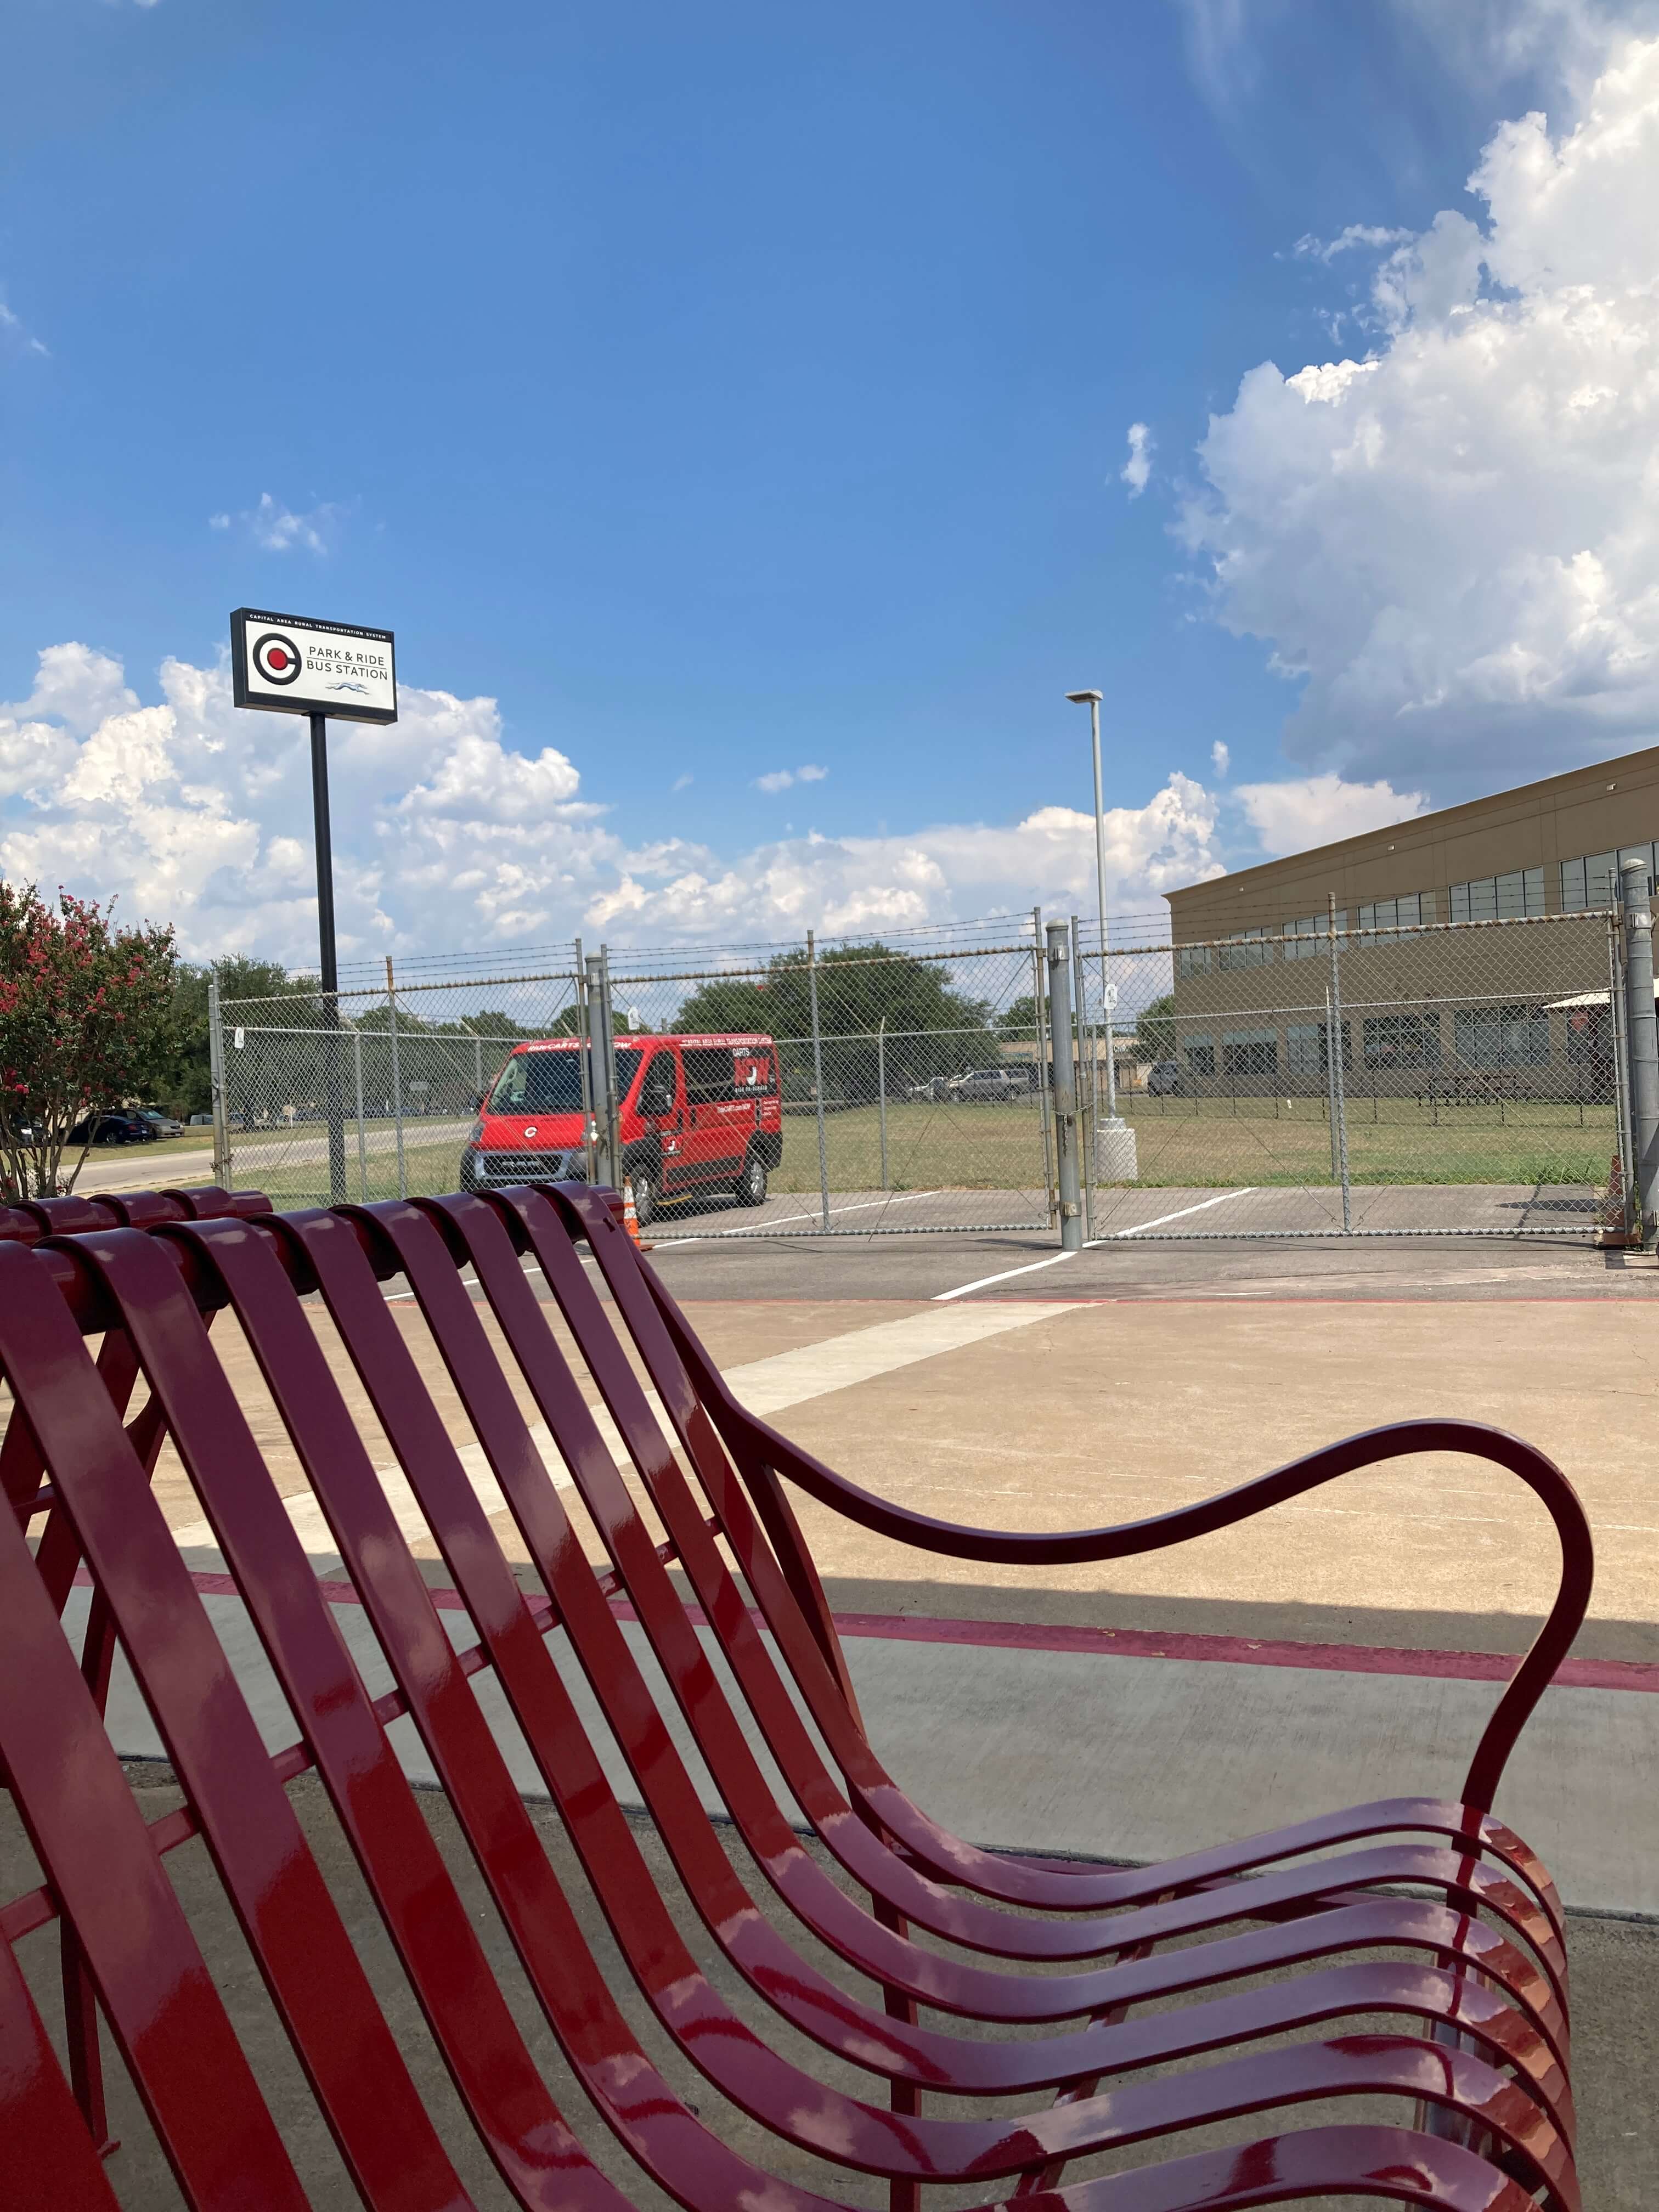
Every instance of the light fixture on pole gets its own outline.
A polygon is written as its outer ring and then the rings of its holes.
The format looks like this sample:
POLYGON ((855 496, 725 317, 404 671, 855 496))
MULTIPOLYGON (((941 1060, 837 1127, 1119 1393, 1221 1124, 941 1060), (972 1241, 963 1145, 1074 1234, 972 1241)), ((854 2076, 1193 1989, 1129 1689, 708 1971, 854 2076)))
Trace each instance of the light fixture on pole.
POLYGON ((1106 1052, 1107 1118, 1097 1130, 1097 1173, 1105 1181, 1133 1180, 1137 1171, 1134 1133, 1119 1116, 1116 1085, 1115 1046, 1113 1016, 1115 992, 1108 977, 1109 937, 1106 908, 1105 842, 1099 710, 1103 695, 1098 690, 1079 690, 1065 695, 1070 702, 1088 705, 1091 715, 1094 799, 1094 814, 1101 997, 1106 1052))

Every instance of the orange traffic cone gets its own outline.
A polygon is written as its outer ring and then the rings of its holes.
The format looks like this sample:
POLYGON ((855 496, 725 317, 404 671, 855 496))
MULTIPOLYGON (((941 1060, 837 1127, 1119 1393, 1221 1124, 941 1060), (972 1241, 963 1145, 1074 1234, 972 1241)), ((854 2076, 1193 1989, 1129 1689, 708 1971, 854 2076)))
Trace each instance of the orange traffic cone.
POLYGON ((625 1178, 623 1185, 623 1224, 629 1237, 637 1249, 642 1252, 653 1249, 643 1242, 641 1235, 631 1178, 625 1178))

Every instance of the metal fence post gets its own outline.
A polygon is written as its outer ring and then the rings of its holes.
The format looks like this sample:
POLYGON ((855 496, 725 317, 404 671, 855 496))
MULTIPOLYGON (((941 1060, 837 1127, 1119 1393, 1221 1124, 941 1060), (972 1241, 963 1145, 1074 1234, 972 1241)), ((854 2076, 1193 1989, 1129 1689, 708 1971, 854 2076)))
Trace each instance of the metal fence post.
POLYGON ((616 1118, 613 1103, 615 1056, 611 1034, 605 948, 586 957, 587 1030, 587 1051, 583 1056, 589 1065, 594 1135, 594 1181, 618 1188, 620 1169, 615 1149, 616 1118))
POLYGON ((1050 922, 1046 928, 1050 1030, 1054 1042, 1054 1111, 1062 1249, 1070 1251, 1081 1249, 1085 1240, 1080 1195, 1069 926, 1065 922, 1050 922))
POLYGON ((1042 1133, 1045 1208, 1051 1225, 1056 1214, 1057 1200, 1051 1128, 1051 1054, 1044 963, 1044 939, 1041 905, 1032 909, 1033 934, 1032 966, 1035 1042, 1038 1065, 1039 1116, 1042 1133))
POLYGON ((1622 1194, 1624 1218, 1620 1225, 1628 1233, 1636 1221, 1636 1177, 1631 1127, 1622 928, 1620 917, 1615 914, 1608 917, 1607 931, 1612 1073, 1619 1178, 1622 1194))
POLYGON ((1644 1249, 1652 1249, 1659 1237, 1659 1024, 1656 1024, 1652 910, 1647 864, 1638 858, 1624 861, 1620 872, 1620 906, 1624 927, 1626 1047, 1634 1175, 1641 1215, 1641 1241, 1644 1249))
POLYGON ((578 1053, 580 1087, 585 1180, 592 1185, 599 1180, 597 1145, 598 1133, 592 1073, 592 1016, 586 985, 586 961, 580 938, 574 939, 576 1032, 583 1048, 578 1053))
POLYGON ((1331 989, 1328 983, 1325 989, 1325 1043, 1329 1145, 1330 1148, 1331 1179, 1334 1183, 1339 1181, 1340 1174, 1338 1142, 1338 1119, 1335 1066, 1340 1053, 1340 1042, 1334 1024, 1331 989))
POLYGON ((363 1081, 362 1043, 362 1032, 354 1020, 352 1033, 358 1158, 361 1201, 367 1203, 368 1196, 368 1179, 363 1081))
POLYGON ((815 933, 810 930, 806 933, 808 981, 813 1057, 815 1094, 823 1231, 829 1232, 830 1218, 824 1107, 821 1030, 816 977, 815 933))
POLYGON ((213 1178, 222 1188, 231 1187, 232 1152, 226 1085, 222 1022, 218 977, 210 971, 208 986, 208 1013, 213 1146, 213 1178))
POLYGON ((386 986, 388 1002, 389 1046, 396 1152, 398 1194, 400 1200, 407 1198, 407 1188, 397 1006, 392 957, 386 956, 386 986))
POLYGON ((882 1187, 884 1193, 889 1189, 888 1133, 887 1129, 884 1042, 887 1018, 884 1013, 879 1018, 877 1036, 879 1133, 882 1187))
POLYGON ((1332 1018, 1332 1074, 1338 1170, 1340 1183, 1344 1235, 1352 1234, 1350 1180, 1346 1127, 1346 1090, 1343 1053, 1344 1027, 1340 988, 1337 921, 1334 894, 1327 894, 1331 975, 1330 998, 1332 1018))
MULTIPOLYGON (((1098 1138, 1099 1029, 1087 1017, 1085 974, 1081 954, 1078 919, 1074 915, 1070 921, 1070 945, 1073 1002, 1076 1012, 1078 1052, 1078 1079, 1077 1086, 1079 1179, 1085 1240, 1092 1239, 1094 1187, 1101 1169, 1096 1152, 1098 1138)), ((1115 1094, 1109 1091, 1111 1122, 1116 1121, 1115 1094)))

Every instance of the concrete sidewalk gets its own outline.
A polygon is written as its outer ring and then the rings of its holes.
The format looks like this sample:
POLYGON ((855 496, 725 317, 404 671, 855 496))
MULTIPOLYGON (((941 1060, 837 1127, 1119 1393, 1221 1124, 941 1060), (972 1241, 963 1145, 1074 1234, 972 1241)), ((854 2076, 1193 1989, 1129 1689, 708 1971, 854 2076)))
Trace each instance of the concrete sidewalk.
MULTIPOLYGON (((1148 1862, 1371 1799, 1427 1793, 1456 1800, 1469 1759, 1498 1693, 1494 1683, 1411 1674, 986 1645, 866 1632, 847 1639, 848 1658, 872 1743, 902 1787, 949 1829, 988 1846, 1148 1862)), ((1659 1676, 1651 1690, 1552 1687, 1517 1749, 1497 1810, 1540 1853, 1571 1907, 1659 1919, 1659 1863, 1651 1850, 1652 1777, 1659 1769, 1659 1676)), ((212 1592, 202 1599, 271 1751, 300 1736, 240 1599, 212 1592)), ((118 1663, 107 1713, 111 1739, 124 1757, 161 1759, 166 1751, 124 1665, 118 1663)), ((348 1583, 325 1583, 337 1620, 372 1697, 392 1688, 392 1675, 348 1583)), ((471 1678, 521 1791, 546 1796, 548 1789, 489 1670, 471 1678)), ((623 1802, 637 1806, 640 1795, 561 1636, 553 1652, 623 1802)), ((623 1630, 710 1809, 721 1804, 650 1655, 642 1629, 623 1630)), ((407 1771, 420 1783, 437 1782, 411 1722, 392 1728, 407 1771)), ((448 1593, 440 1613, 458 1649, 476 1641, 469 1618, 448 1593)), ((698 1632, 740 1716, 744 1710, 708 1630, 698 1632)), ((746 1731, 781 1799, 791 1802, 753 1728, 746 1731)), ((88 1598, 76 1591, 68 1625, 78 1644, 88 1598)))

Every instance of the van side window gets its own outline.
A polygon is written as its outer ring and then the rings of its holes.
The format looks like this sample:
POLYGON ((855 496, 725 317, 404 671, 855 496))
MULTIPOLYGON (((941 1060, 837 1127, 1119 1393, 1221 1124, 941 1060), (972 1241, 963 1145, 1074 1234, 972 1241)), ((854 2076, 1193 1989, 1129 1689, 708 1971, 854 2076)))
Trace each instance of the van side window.
POLYGON ((688 1103, 714 1103, 732 1099, 735 1095, 733 1056, 730 1048, 685 1048, 683 1052, 688 1103))
POLYGON ((648 1061, 641 1085, 637 1103, 640 1112, 654 1115, 672 1112, 676 1105, 678 1084, 674 1056, 672 1052, 657 1052, 648 1061))

